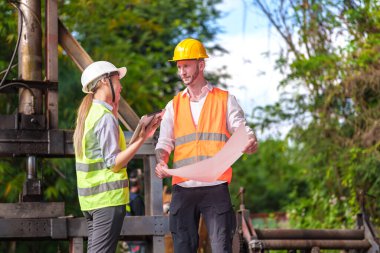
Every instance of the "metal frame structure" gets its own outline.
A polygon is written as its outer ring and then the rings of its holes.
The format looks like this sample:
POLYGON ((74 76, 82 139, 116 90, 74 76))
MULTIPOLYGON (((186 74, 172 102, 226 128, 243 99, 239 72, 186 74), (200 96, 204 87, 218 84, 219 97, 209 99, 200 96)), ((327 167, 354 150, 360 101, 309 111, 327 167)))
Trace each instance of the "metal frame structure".
MULTIPOLYGON (((87 236, 87 226, 84 218, 66 217, 64 211, 64 202, 48 203, 42 202, 41 182, 37 177, 36 160, 40 157, 74 157, 72 138, 73 131, 58 129, 58 45, 59 43, 81 71, 92 62, 91 58, 58 19, 58 0, 45 0, 45 36, 45 78, 42 78, 42 54, 41 7, 41 1, 31 0, 20 0, 18 7, 20 12, 19 21, 19 31, 22 31, 18 52, 19 80, 5 81, 0 92, 13 93, 19 94, 19 112, 13 115, 0 115, 0 157, 27 157, 27 178, 24 185, 21 203, 0 203, 0 240, 50 239, 55 240, 70 240, 70 253, 83 253, 84 240, 87 236)), ((143 160, 144 170, 145 216, 133 216, 125 218, 120 238, 122 240, 143 240, 147 242, 147 252, 161 253, 165 252, 164 235, 168 233, 168 216, 163 216, 162 203, 162 181, 155 176, 153 169, 156 163, 154 149, 156 142, 155 137, 147 140, 134 157, 143 160)), ((121 98, 119 106, 119 119, 129 131, 125 133, 128 142, 140 119, 126 101, 121 98)))
POLYGON ((342 250, 356 252, 379 253, 380 248, 377 236, 369 220, 364 211, 357 216, 357 229, 254 229, 250 220, 249 210, 245 209, 244 200, 244 188, 240 188, 240 209, 236 212, 237 222, 237 232, 234 238, 233 253, 251 253, 262 252, 270 250, 285 250, 292 251, 301 250, 306 252, 319 253, 321 249, 326 250, 342 250))

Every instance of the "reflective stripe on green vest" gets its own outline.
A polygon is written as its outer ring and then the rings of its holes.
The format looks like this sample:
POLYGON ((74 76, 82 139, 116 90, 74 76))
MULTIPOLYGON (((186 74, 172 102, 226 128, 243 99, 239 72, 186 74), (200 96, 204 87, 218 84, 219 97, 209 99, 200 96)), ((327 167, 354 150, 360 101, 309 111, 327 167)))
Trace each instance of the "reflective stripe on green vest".
MULTIPOLYGON (((93 103, 85 121, 84 134, 82 142, 82 157, 76 157, 76 172, 77 178, 78 196, 82 212, 83 211, 98 209, 103 207, 123 205, 129 203, 129 198, 128 177, 126 172, 126 168, 122 168, 119 172, 115 173, 111 169, 107 167, 103 158, 99 152, 92 152, 87 149, 89 143, 91 143, 92 148, 97 145, 97 143, 94 132, 94 128, 103 115, 112 112, 102 105, 97 103, 93 103)), ((119 145, 121 150, 125 150, 126 146, 124 134, 119 126, 119 145)))

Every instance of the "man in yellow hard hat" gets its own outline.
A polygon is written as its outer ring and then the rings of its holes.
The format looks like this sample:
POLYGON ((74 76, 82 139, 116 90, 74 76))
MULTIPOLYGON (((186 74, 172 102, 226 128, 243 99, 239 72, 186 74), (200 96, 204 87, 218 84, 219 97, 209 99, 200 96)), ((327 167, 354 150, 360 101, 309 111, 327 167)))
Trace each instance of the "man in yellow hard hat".
MULTIPOLYGON (((249 154, 256 153, 258 146, 257 139, 252 129, 247 126, 243 111, 234 96, 225 91, 210 84, 204 77, 205 60, 208 56, 203 44, 197 40, 189 38, 182 41, 176 46, 172 60, 177 64, 178 73, 186 88, 174 97, 166 106, 166 110, 161 123, 159 140, 156 149, 157 164, 155 172, 160 179, 170 176, 162 169, 167 167, 170 153, 174 150, 173 167, 176 168, 195 163, 213 156, 225 145, 231 135, 241 124, 245 124, 250 137, 248 145, 244 148, 243 152, 249 154)), ((174 252, 179 253, 196 253, 198 246, 198 230, 200 215, 204 218, 211 244, 213 253, 232 252, 232 240, 236 227, 236 220, 229 193, 228 186, 232 177, 232 168, 228 168, 215 182, 201 182, 173 176, 172 181, 172 199, 170 207, 170 229, 172 233, 174 252)))

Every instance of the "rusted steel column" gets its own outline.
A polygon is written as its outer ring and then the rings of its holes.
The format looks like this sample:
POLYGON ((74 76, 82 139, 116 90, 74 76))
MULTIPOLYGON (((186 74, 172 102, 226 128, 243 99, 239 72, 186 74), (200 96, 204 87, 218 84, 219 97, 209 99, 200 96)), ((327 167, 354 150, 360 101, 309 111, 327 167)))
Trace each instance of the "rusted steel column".
MULTIPOLYGON (((41 26, 41 1, 31 0, 20 0, 19 5, 23 13, 23 17, 19 16, 19 30, 22 24, 22 31, 20 43, 18 51, 18 61, 19 79, 30 80, 42 80, 42 56, 41 33, 42 35, 41 26)), ((42 114, 42 93, 36 89, 32 89, 34 98, 28 89, 21 88, 19 92, 19 112, 27 115, 34 114, 42 114)))
MULTIPOLYGON (((58 82, 58 5, 57 0, 45 0, 45 13, 46 21, 45 27, 46 33, 45 37, 46 73, 46 77, 47 81, 58 82)), ((47 125, 49 129, 58 129, 58 90, 49 90, 47 96, 46 107, 47 125)))
POLYGON ((255 229, 259 239, 267 240, 272 239, 316 239, 321 240, 325 239, 356 240, 360 240, 364 239, 364 230, 356 229, 347 229, 343 230, 337 229, 281 229, 255 229))
MULTIPOLYGON (((42 47, 41 42, 42 38, 41 17, 41 0, 19 0, 19 6, 23 14, 19 16, 18 26, 20 27, 17 29, 22 29, 21 37, 18 52, 18 69, 19 79, 40 81, 42 78, 42 47)), ((37 89, 31 89, 19 88, 19 113, 28 115, 37 114, 42 114, 42 107, 43 103, 42 98, 42 92, 37 89)), ((41 190, 40 186, 40 182, 37 177, 35 162, 35 157, 29 155, 28 160, 28 169, 27 179, 24 183, 23 190, 23 201, 35 200, 39 198, 39 194, 41 190)))
POLYGON ((278 250, 287 249, 287 250, 294 249, 311 249, 315 247, 322 249, 369 249, 371 245, 367 240, 261 240, 263 244, 263 248, 266 249, 278 250))

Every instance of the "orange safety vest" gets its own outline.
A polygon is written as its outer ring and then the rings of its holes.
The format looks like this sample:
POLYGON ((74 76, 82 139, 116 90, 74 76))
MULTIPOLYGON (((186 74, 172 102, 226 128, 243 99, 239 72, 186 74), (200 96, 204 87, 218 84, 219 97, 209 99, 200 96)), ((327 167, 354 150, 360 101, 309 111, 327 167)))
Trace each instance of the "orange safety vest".
MULTIPOLYGON (((207 96, 201 112, 197 127, 195 126, 192 115, 190 105, 190 99, 188 95, 184 96, 182 91, 173 98, 174 116, 174 133, 175 145, 173 161, 173 168, 177 168, 194 163, 212 157, 223 147, 230 137, 227 127, 227 121, 226 117, 227 113, 228 92, 214 87, 207 96)), ((232 174, 232 168, 230 167, 216 180, 231 182, 232 174)), ((188 180, 189 179, 173 176, 172 183, 174 185, 188 180)))

